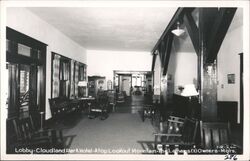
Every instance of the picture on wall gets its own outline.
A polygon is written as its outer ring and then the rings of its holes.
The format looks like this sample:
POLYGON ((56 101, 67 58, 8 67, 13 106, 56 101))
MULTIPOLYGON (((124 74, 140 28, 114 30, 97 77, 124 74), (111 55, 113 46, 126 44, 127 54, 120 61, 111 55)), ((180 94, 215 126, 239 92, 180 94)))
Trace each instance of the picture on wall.
POLYGON ((229 84, 235 84, 235 74, 229 74, 227 75, 228 83, 229 84))

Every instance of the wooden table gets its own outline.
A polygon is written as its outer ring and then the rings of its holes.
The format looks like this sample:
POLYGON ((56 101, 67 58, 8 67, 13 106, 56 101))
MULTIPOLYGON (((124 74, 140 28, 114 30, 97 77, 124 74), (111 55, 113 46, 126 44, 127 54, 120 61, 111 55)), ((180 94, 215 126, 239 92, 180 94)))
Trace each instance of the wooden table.
POLYGON ((97 100, 96 99, 95 97, 81 97, 77 99, 80 101, 80 105, 83 111, 84 108, 85 110, 84 106, 87 105, 88 105, 88 109, 89 109, 93 101, 97 100))

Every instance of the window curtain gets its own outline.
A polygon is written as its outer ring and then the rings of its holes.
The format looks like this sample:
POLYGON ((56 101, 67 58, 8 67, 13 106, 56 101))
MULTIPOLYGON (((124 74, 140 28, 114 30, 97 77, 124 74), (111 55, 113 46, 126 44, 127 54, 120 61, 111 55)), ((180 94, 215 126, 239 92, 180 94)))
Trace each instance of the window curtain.
POLYGON ((74 81, 75 85, 75 96, 78 97, 78 88, 79 74, 79 63, 77 62, 75 62, 75 83, 74 81))
POLYGON ((59 97, 59 93, 60 85, 59 87, 60 83, 59 85, 60 79, 59 81, 60 63, 60 58, 61 56, 56 54, 54 55, 53 64, 53 87, 52 98, 59 97))
POLYGON ((73 60, 71 60, 71 69, 70 67, 71 71, 70 74, 71 72, 70 79, 70 97, 72 100, 75 96, 75 90, 74 92, 75 88, 74 89, 75 85, 75 83, 74 79, 75 81, 74 76, 74 67, 75 61, 73 60))
POLYGON ((87 67, 88 66, 84 65, 84 81, 87 81, 87 67))
MULTIPOLYGON (((84 81, 87 81, 87 68, 85 64, 84 67, 84 76, 83 77, 84 81)), ((84 96, 87 96, 87 87, 85 87, 84 90, 84 96)))

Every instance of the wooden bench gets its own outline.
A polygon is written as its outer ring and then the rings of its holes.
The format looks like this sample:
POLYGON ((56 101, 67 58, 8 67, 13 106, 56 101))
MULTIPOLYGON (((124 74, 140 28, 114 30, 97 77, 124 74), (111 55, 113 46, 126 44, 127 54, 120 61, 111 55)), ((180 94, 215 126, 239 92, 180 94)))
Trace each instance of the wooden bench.
POLYGON ((242 152, 242 148, 237 145, 233 144, 231 138, 231 132, 230 123, 228 122, 206 122, 200 121, 201 149, 210 150, 215 150, 218 152, 215 154, 241 154, 242 152))
POLYGON ((63 97, 56 97, 58 98, 53 98, 49 99, 49 102, 51 110, 52 116, 58 117, 62 115, 76 111, 79 111, 80 109, 80 101, 77 99, 71 99, 63 97))

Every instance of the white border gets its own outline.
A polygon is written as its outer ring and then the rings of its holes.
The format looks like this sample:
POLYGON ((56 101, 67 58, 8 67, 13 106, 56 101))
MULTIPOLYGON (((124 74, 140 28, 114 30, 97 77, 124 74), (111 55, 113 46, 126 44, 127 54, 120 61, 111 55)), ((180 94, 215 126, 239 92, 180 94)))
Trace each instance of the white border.
POLYGON ((6 122, 7 112, 5 106, 5 93, 7 90, 7 85, 5 69, 6 59, 5 49, 6 27, 6 8, 9 7, 212 7, 222 7, 220 6, 229 7, 235 7, 235 6, 243 8, 243 42, 244 64, 244 133, 244 155, 237 156, 239 160, 249 160, 249 115, 249 55, 249 1, 180 1, 22 1, 1 1, 1 13, 0 11, 1 19, 1 53, 0 57, 1 77, 1 84, 0 88, 1 94, 1 152, 1 159, 4 160, 57 160, 61 159, 66 160, 80 160, 82 159, 91 160, 97 159, 108 160, 171 160, 175 159, 182 160, 196 160, 194 159, 203 160, 224 160, 224 155, 204 155, 200 156, 194 155, 180 155, 176 156, 172 155, 168 156, 154 155, 92 155, 88 154, 80 155, 75 154, 55 155, 5 155, 6 135, 6 122))

